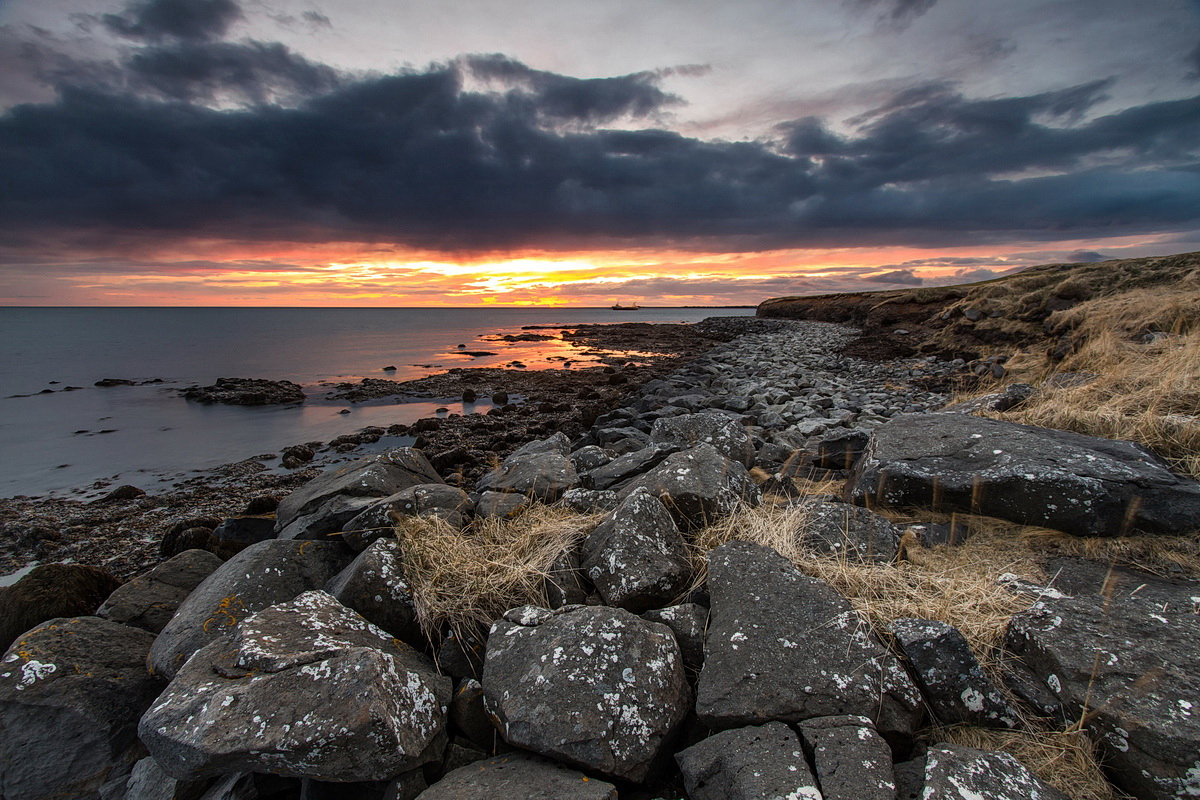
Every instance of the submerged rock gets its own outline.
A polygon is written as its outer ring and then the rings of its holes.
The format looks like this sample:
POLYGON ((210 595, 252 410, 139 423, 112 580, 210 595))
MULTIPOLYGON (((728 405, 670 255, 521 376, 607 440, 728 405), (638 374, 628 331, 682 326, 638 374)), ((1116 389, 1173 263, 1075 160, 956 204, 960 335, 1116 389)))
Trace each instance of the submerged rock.
POLYGON ((186 400, 208 404, 265 405, 302 403, 306 397, 300 386, 290 381, 246 378, 219 378, 214 385, 206 386, 193 386, 179 391, 186 400))

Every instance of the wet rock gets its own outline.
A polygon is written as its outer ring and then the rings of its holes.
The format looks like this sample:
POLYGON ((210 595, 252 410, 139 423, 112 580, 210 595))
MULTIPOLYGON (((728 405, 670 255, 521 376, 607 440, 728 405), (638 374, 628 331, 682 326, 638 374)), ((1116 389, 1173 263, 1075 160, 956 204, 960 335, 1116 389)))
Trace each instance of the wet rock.
POLYGON ((683 775, 688 798, 692 800, 756 800, 760 798, 795 798, 799 800, 821 800, 822 795, 806 761, 800 741, 791 729, 777 721, 760 726, 739 728, 716 734, 676 754, 676 760, 683 775))
POLYGON ((858 461, 849 483, 855 500, 893 506, 931 506, 937 511, 974 513, 1056 529, 1079 536, 1115 536, 1132 532, 1179 533, 1200 529, 1200 483, 1172 474, 1165 462, 1140 446, 1130 443, 952 413, 903 415, 875 430, 866 454, 858 461))
POLYGON ((143 753, 137 738, 138 719, 162 689, 163 683, 146 671, 146 656, 154 636, 147 632, 94 617, 55 618, 21 635, 0 660, 0 796, 10 800, 42 800, 53 797, 97 797, 102 786, 114 780, 119 786, 143 753))
POLYGON ((231 633, 234 627, 247 616, 277 603, 290 601, 304 591, 322 587, 348 564, 349 554, 339 542, 298 542, 286 540, 268 540, 248 547, 226 562, 201 583, 183 602, 155 641, 150 655, 154 673, 170 678, 200 648, 231 633))
POLYGON ((898 660, 867 632, 865 624, 844 597, 823 582, 801 575, 790 562, 769 548, 745 542, 731 542, 708 553, 708 586, 712 602, 704 666, 698 682, 696 708, 700 721, 718 730, 773 721, 797 722, 816 717, 854 714, 868 717, 890 744, 904 750, 921 718, 920 695, 898 660))
POLYGON ((394 539, 383 539, 373 543, 325 585, 325 590, 344 605, 358 613, 368 621, 400 640, 415 647, 422 647, 425 643, 409 587, 403 573, 401 544, 394 539))
POLYGON ((223 563, 221 559, 211 553, 200 550, 188 550, 160 564, 156 567, 124 584, 114 591, 95 612, 97 616, 157 634, 164 628, 186 597, 223 563))
POLYGON ((698 529, 731 513, 742 505, 757 506, 761 501, 761 493, 742 465, 719 454, 711 445, 701 444, 691 449, 671 455, 658 466, 636 479, 619 493, 622 499, 642 488, 659 498, 671 513, 680 528, 688 531, 698 529))
POLYGON ((510 456, 497 468, 483 477, 476 488, 481 492, 502 492, 519 494, 545 502, 555 502, 565 491, 579 484, 579 477, 568 456, 555 451, 543 451, 510 456))
POLYGON ((476 504, 476 516, 483 518, 513 519, 530 505, 529 499, 523 495, 496 491, 486 491, 481 493, 476 504))
POLYGON ((7 648, 20 634, 49 619, 92 614, 109 595, 120 587, 120 582, 106 571, 97 567, 77 564, 44 564, 35 567, 11 586, 0 587, 0 647, 7 648))
POLYGON ((234 378, 219 378, 213 386, 192 386, 179 391, 186 400, 208 404, 214 403, 240 405, 266 405, 303 403, 305 396, 300 386, 292 382, 284 380, 276 381, 264 379, 234 378))
POLYGON ((386 780, 440 758, 445 742, 444 717, 451 691, 450 680, 438 675, 428 659, 374 626, 324 592, 311 591, 242 619, 230 642, 213 642, 190 659, 143 718, 138 733, 166 774, 189 780, 247 770, 344 782, 386 780))
POLYGON ((680 451, 680 446, 673 444, 660 444, 651 445, 620 456, 593 470, 585 476, 584 483, 598 490, 621 489, 631 480, 657 466, 669 456, 680 451))
POLYGON ((685 667, 697 674, 704 663, 704 641, 707 628, 709 613, 708 609, 695 603, 685 603, 678 605, 647 611, 641 615, 643 619, 665 625, 671 629, 679 646, 685 667))
POLYGON ((138 487, 129 484, 125 484, 117 487, 95 502, 99 504, 104 504, 136 499, 140 497, 146 496, 146 492, 138 487))
POLYGON ((526 607, 511 611, 491 626, 482 682, 486 705, 507 743, 600 773, 633 781, 641 780, 686 716, 689 696, 677 643, 669 628, 645 621, 621 609, 598 607, 570 607, 554 611, 526 607))
POLYGON ((811 757, 821 789, 824 800, 895 800, 896 794, 891 751, 887 743, 875 730, 868 718, 852 715, 814 718, 799 724, 799 731, 807 752, 811 757))
POLYGON ((340 530, 344 525, 379 499, 388 497, 412 486, 443 482, 425 456, 415 448, 398 448, 384 454, 366 457, 349 465, 328 470, 282 500, 276 514, 278 535, 284 539, 321 538, 326 534, 340 530))
POLYGON ((727 415, 713 412, 686 414, 655 420, 649 439, 653 443, 673 444, 681 448, 689 448, 702 443, 711 445, 722 455, 748 468, 753 467, 756 453, 754 446, 744 426, 727 415))
POLYGON ((1018 725, 1018 716, 985 674, 961 632, 946 623, 918 618, 906 618, 893 621, 890 630, 897 643, 913 667, 917 683, 938 718, 946 724, 962 723, 984 727, 1012 728, 1018 725))
POLYGON ((467 494, 459 488, 440 483, 411 486, 375 502, 342 526, 343 542, 359 553, 376 540, 393 536, 398 519, 403 517, 438 518, 459 529, 465 526, 474 512, 474 505, 467 494))
POLYGON ((104 378, 94 383, 94 386, 104 388, 108 388, 118 386, 133 386, 137 384, 133 381, 128 379, 104 378))
POLYGON ((921 800, 961 800, 966 797, 975 800, 1069 800, 1066 796, 1043 782, 1012 756, 1002 752, 990 752, 943 743, 929 749, 926 759, 925 785, 921 800))
POLYGON ((842 502, 818 501, 800 503, 807 512, 800 536, 805 545, 820 553, 841 557, 853 562, 872 563, 889 563, 896 558, 900 540, 900 530, 885 518, 866 509, 842 502))
POLYGON ((621 607, 636 613, 668 604, 686 589, 692 578, 692 569, 686 546, 670 514, 659 500, 643 489, 627 495, 616 509, 604 518, 587 538, 582 549, 581 566, 607 605, 621 607))
POLYGON ((1200 793, 1200 712, 1196 698, 1200 696, 1200 655, 1194 643, 1200 640, 1200 616, 1195 613, 1198 591, 1181 587, 1174 602, 1098 595, 1069 597, 1056 592, 1045 594, 1028 610, 1010 618, 1004 646, 1052 690, 1063 705, 1068 719, 1085 719, 1085 728, 1095 740, 1111 780, 1129 794, 1150 800, 1186 797, 1200 793))
POLYGON ((451 772, 419 796, 421 800, 492 800, 496 798, 520 798, 524 800, 617 800, 617 792, 614 786, 548 760, 520 753, 510 753, 465 766, 451 772))

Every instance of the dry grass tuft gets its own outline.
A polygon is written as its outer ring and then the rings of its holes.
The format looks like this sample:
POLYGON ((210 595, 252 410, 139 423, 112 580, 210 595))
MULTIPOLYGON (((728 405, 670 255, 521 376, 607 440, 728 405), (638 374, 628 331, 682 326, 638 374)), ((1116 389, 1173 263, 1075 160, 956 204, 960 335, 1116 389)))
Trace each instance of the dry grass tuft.
POLYGON ((1093 742, 1083 732, 1035 731, 1003 731, 964 726, 953 726, 933 730, 931 741, 946 742, 987 751, 1002 751, 1010 754, 1044 781, 1075 800, 1115 800, 1126 797, 1108 783, 1100 769, 1093 742))
POLYGON ((563 551, 577 545, 598 520, 598 515, 583 515, 562 508, 537 504, 531 507, 514 520, 477 519, 463 532, 439 519, 405 518, 397 525, 396 534, 403 546, 404 575, 410 586, 420 623, 428 636, 433 637, 445 626, 460 634, 473 634, 481 625, 484 629, 509 609, 525 604, 546 605, 544 581, 554 561, 563 551))
POLYGON ((1130 568, 1170 578, 1183 576, 1200 581, 1200 540, 1194 537, 1151 535, 1104 538, 1075 536, 1047 530, 1027 537, 1026 542, 1033 550, 1054 556, 1077 557, 1108 564, 1130 568))

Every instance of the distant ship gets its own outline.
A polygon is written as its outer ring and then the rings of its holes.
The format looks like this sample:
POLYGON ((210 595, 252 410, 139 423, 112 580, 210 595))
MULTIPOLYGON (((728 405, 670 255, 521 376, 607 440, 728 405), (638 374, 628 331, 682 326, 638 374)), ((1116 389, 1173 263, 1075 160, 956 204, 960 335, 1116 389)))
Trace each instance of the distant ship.
POLYGON ((611 306, 611 309, 615 311, 632 311, 639 310, 639 305, 635 302, 631 305, 626 306, 621 304, 618 302, 611 306))

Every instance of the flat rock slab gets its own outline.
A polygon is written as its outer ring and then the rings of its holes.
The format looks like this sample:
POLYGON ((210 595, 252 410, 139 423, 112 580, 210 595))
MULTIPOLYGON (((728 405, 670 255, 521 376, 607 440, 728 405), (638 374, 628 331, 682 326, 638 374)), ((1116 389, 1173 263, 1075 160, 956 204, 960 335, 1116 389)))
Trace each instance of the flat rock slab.
POLYGON ((683 775, 688 798, 692 800, 757 800, 761 798, 793 798, 797 800, 822 800, 822 795, 808 765, 799 739, 787 725, 775 722, 764 725, 730 730, 712 736, 676 754, 676 760, 683 775))
POLYGON ((937 511, 975 513, 1059 530, 1079 536, 1113 536, 1136 532, 1182 534, 1200 529, 1200 484, 1172 473, 1165 462, 1137 444, 952 413, 902 415, 873 431, 867 450, 855 466, 848 485, 855 502, 897 506, 928 506, 937 511))
POLYGON ((386 453, 361 459, 348 465, 330 469, 284 498, 276 511, 276 526, 281 538, 316 538, 340 530, 342 526, 370 506, 375 500, 391 496, 406 488, 423 484, 444 483, 423 453, 413 448, 397 448, 386 453))
POLYGON ((494 624, 489 635, 482 682, 486 705, 508 743, 607 775, 640 781, 686 716, 690 699, 678 645, 668 627, 646 621, 620 608, 567 606, 556 611, 527 607, 511 611, 494 624))
POLYGON ((96 611, 97 616, 157 634, 165 627, 186 597, 223 563, 221 559, 207 551, 193 549, 180 553, 121 586, 96 611))
POLYGON ((847 503, 816 500, 800 503, 807 513, 799 535, 806 546, 820 553, 862 563, 889 563, 895 559, 899 548, 900 532, 889 520, 867 509, 847 503))
POLYGON ((926 760, 923 800, 1070 800, 1066 796, 1042 781, 1008 753, 982 751, 956 745, 940 744, 929 749, 926 760))
POLYGON ((618 491, 637 476, 655 467, 672 454, 679 452, 681 448, 675 444, 657 443, 613 459, 582 476, 584 483, 597 490, 611 490, 618 491))
POLYGON ((937 717, 946 724, 962 723, 984 727, 1013 728, 1018 724, 1018 716, 984 672, 961 632, 944 622, 915 618, 896 619, 890 627, 897 644, 911 663, 918 684, 937 717))
POLYGON ((146 671, 146 657, 153 639, 152 633, 95 617, 53 618, 21 635, 0 659, 0 796, 8 800, 42 800, 53 797, 97 797, 101 786, 128 773, 143 753, 137 738, 138 719, 162 689, 164 683, 146 671))
POLYGON ((637 613, 669 604, 689 586, 693 572, 686 545, 670 514, 661 502, 644 489, 627 495, 614 511, 602 519, 583 544, 581 566, 607 605, 620 607, 637 613))
POLYGON ((689 448, 699 444, 709 444, 725 457, 739 462, 748 469, 754 465, 756 453, 753 443, 744 425, 725 414, 709 412, 694 414, 687 414, 661 418, 655 421, 650 436, 650 442, 676 445, 689 448))
POLYGON ((800 722, 811 718, 852 714, 870 717, 879 732, 895 744, 907 744, 921 717, 920 694, 897 659, 868 633, 866 624, 842 595, 821 581, 801 575, 792 564, 770 548, 746 542, 731 542, 708 553, 708 580, 711 608, 704 666, 698 682, 696 708, 700 721, 718 730, 774 721, 800 722))
POLYGON ((429 659, 374 626, 324 592, 312 591, 243 619, 230 642, 213 642, 190 659, 140 722, 139 735, 163 770, 179 780, 192 780, 243 771, 334 781, 383 781, 440 758, 446 739, 444 724, 452 681, 436 673, 429 659))
POLYGON ((155 641, 150 655, 154 672, 167 678, 173 677, 191 655, 204 646, 229 634, 242 619, 273 604, 290 601, 304 591, 321 588, 347 565, 350 553, 338 542, 268 540, 251 546, 224 563, 188 595, 155 641))
POLYGON ((394 539, 382 539, 375 542, 356 557, 354 561, 325 585, 325 591, 378 627, 404 642, 415 647, 422 647, 425 643, 410 590, 403 573, 401 543, 394 539))
POLYGON ((868 718, 849 715, 811 719, 799 724, 800 735, 811 758, 825 800, 895 800, 896 796, 891 750, 886 742, 875 730, 868 718))
POLYGON ((1200 648, 1200 616, 1195 612, 1200 596, 1182 591, 1174 603, 1094 596, 1043 598, 1030 609, 1010 619, 1004 646, 1049 686, 1074 721, 1086 717, 1086 728, 1096 741, 1112 781, 1131 795, 1152 800, 1200 796, 1200 648))
POLYGON ((510 753, 470 764, 453 771, 418 796, 419 800, 496 800, 503 798, 526 800, 616 800, 618 795, 613 785, 539 757, 517 753, 510 753))
POLYGON ((555 502, 568 490, 580 484, 580 479, 569 457, 553 450, 507 457, 501 465, 481 479, 476 487, 479 492, 493 492, 514 493, 545 502, 555 502))
POLYGON ((724 457, 710 445, 702 444, 690 449, 673 454, 656 467, 635 479, 620 492, 622 499, 642 488, 659 498, 671 513, 679 527, 686 531, 697 530, 726 516, 742 506, 756 506, 761 503, 761 493, 742 464, 724 457))

